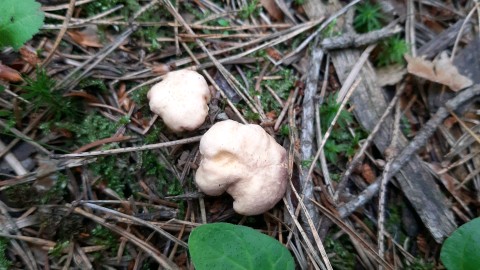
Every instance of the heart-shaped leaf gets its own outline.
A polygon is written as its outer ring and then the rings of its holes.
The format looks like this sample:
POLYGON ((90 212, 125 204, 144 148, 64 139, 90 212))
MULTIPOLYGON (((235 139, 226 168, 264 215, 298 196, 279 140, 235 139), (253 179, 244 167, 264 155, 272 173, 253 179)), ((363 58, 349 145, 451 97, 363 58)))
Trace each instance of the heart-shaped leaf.
POLYGON ((279 242, 273 238, 247 227, 225 223, 214 223, 200 226, 192 231, 188 240, 190 254, 194 265, 197 270, 209 270, 226 269, 230 270, 241 269, 260 269, 264 270, 275 269, 294 269, 294 261, 289 251, 279 242))
POLYGON ((449 270, 477 270, 480 266, 480 218, 476 218, 458 228, 444 243, 442 247, 440 257, 445 267, 449 270))

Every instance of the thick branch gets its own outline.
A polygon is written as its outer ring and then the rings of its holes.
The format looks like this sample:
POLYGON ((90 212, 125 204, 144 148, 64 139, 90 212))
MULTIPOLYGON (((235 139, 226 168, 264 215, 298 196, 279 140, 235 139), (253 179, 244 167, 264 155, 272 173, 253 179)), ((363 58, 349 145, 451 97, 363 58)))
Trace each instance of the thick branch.
POLYGON ((383 39, 390 37, 403 31, 403 29, 397 25, 392 28, 387 27, 374 31, 369 32, 364 34, 348 33, 333 37, 323 39, 320 44, 321 47, 326 50, 342 49, 347 48, 356 48, 372 44, 377 42, 383 39))
MULTIPOLYGON (((305 90, 303 101, 302 121, 301 130, 301 135, 300 142, 301 140, 300 156, 303 161, 311 159, 314 153, 313 145, 314 141, 314 130, 315 108, 314 96, 317 90, 320 68, 324 53, 322 49, 315 47, 312 52, 308 75, 305 90)), ((318 226, 319 218, 319 214, 315 206, 310 199, 313 199, 313 183, 309 180, 308 173, 308 167, 306 168, 302 168, 302 172, 300 176, 300 183, 303 188, 302 191, 305 206, 315 226, 318 226)), ((304 224, 305 229, 309 229, 308 225, 304 224)))

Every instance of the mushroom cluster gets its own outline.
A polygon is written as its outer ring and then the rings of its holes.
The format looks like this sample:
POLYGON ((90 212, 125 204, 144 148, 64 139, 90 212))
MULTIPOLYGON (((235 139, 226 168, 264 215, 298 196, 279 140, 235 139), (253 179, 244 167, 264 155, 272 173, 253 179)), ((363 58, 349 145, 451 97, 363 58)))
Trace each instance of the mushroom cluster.
MULTIPOLYGON (((234 199, 233 208, 237 213, 245 215, 257 215, 269 210, 282 198, 286 190, 288 175, 286 150, 276 142, 274 138, 267 134, 261 126, 252 124, 244 125, 231 120, 215 123, 202 137, 199 150, 202 156, 200 165, 196 173, 195 180, 197 185, 201 191, 208 195, 217 196, 225 192, 229 193, 234 199)), ((180 70, 167 73, 163 81, 153 86, 148 95, 150 109, 161 117, 166 125, 174 132, 190 131, 194 130, 203 124, 208 113, 208 103, 211 98, 207 82, 201 75, 194 71, 186 70, 180 70)))
POLYGON ((217 196, 225 192, 229 193, 234 199, 233 208, 237 213, 245 215, 255 215, 260 214, 274 207, 277 202, 283 197, 286 189, 288 172, 287 167, 287 158, 286 150, 275 141, 273 137, 266 133, 262 127, 252 124, 244 125, 231 120, 215 123, 202 137, 199 150, 202 156, 200 165, 196 173, 195 180, 200 190, 208 195, 217 196))
POLYGON ((207 82, 202 75, 194 71, 188 70, 180 70, 167 73, 163 81, 153 86, 147 94, 149 101, 150 110, 161 117, 166 125, 174 132, 191 131, 196 129, 203 124, 208 113, 208 103, 211 97, 207 82))

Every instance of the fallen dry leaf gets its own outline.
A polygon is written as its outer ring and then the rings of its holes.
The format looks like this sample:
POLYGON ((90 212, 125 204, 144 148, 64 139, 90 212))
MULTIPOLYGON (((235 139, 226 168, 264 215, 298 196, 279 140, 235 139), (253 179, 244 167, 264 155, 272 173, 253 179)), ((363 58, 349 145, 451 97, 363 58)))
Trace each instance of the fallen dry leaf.
POLYGON ((389 66, 377 69, 376 72, 377 78, 377 82, 378 86, 382 87, 388 85, 394 85, 401 81, 407 72, 403 65, 391 65, 389 66))
POLYGON ((265 50, 267 54, 271 57, 276 61, 278 61, 283 57, 281 53, 277 50, 274 48, 270 47, 265 50))
POLYGON ((10 82, 17 82, 22 81, 22 78, 19 72, 7 66, 0 64, 0 79, 3 80, 10 82))
POLYGON ((74 41, 82 46, 87 47, 98 47, 96 48, 103 47, 103 46, 100 42, 97 34, 99 30, 95 27, 87 27, 87 28, 81 31, 68 31, 67 33, 74 41))
POLYGON ((157 64, 151 68, 152 72, 157 74, 158 75, 163 75, 167 73, 171 70, 169 65, 163 64, 157 64))
POLYGON ((39 60, 36 52, 31 49, 30 49, 25 46, 23 46, 19 51, 22 59, 26 62, 33 66, 35 66, 40 63, 40 60, 39 60))
POLYGON ((362 170, 361 174, 365 181, 369 184, 373 183, 375 181, 376 177, 376 175, 374 171, 370 165, 366 163, 365 162, 362 166, 361 170, 362 170))
POLYGON ((267 118, 271 120, 275 120, 277 117, 277 113, 275 111, 271 111, 266 113, 267 118))
POLYGON ((408 72, 422 78, 445 85, 449 87, 452 91, 457 91, 470 86, 474 83, 470 79, 460 74, 457 69, 450 60, 446 52, 443 52, 438 59, 436 59, 432 62, 419 57, 412 57, 408 55, 404 56, 408 63, 407 68, 408 72))
POLYGON ((271 17, 279 21, 283 19, 283 13, 276 3, 275 0, 261 0, 260 2, 262 6, 263 6, 271 17))

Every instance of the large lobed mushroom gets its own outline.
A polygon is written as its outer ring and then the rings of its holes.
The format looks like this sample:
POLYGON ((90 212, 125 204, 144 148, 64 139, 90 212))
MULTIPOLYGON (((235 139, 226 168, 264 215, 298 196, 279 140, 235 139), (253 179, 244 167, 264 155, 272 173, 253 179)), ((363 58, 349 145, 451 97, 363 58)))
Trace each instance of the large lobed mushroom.
POLYGON ((207 83, 202 75, 194 71, 188 70, 180 70, 167 73, 163 81, 153 86, 147 94, 151 111, 159 115, 170 129, 175 132, 190 131, 194 130, 203 124, 208 113, 208 103, 211 97, 207 83))
POLYGON ((286 150, 281 146, 268 134, 260 126, 251 124, 244 125, 231 120, 226 120, 215 124, 205 133, 200 142, 200 151, 202 158, 200 165, 196 173, 195 180, 200 190, 208 195, 217 196, 225 192, 229 193, 234 199, 233 207, 236 212, 245 215, 255 215, 260 214, 274 207, 277 202, 283 197, 286 189, 288 175, 286 150))

